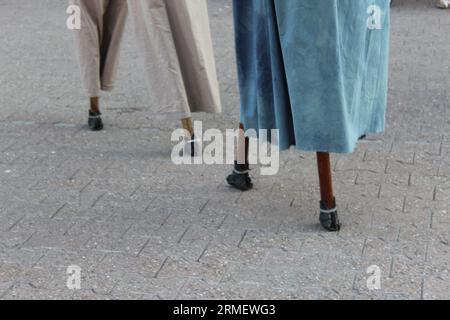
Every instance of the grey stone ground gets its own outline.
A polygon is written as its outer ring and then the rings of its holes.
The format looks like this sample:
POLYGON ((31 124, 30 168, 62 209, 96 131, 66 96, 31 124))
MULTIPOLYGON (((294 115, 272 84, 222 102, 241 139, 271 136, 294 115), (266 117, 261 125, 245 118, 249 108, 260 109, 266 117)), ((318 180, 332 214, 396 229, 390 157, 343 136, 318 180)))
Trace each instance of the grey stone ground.
MULTIPOLYGON (((0 297, 4 299, 53 298, 121 299, 218 298, 421 299, 450 298, 450 106, 450 12, 434 9, 430 1, 394 1, 390 98, 387 132, 361 143, 356 154, 334 157, 335 185, 344 227, 339 234, 325 233, 318 225, 318 185, 314 155, 294 151, 283 154, 281 172, 276 177, 256 177, 256 190, 242 194, 228 188, 223 180, 231 168, 224 166, 175 167, 169 160, 171 145, 168 134, 179 124, 150 114, 133 38, 129 27, 116 92, 104 98, 107 130, 99 134, 89 133, 84 126, 87 105, 82 96, 70 33, 65 27, 65 1, 0 0, 0 182, 0 297), (70 264, 82 267, 82 290, 72 292, 66 288, 66 269, 70 264), (371 264, 381 267, 382 289, 377 291, 368 291, 366 270, 371 264)), ((230 0, 209 0, 225 113, 219 116, 199 116, 209 127, 234 128, 238 118, 238 103, 232 41, 231 4, 230 0)))

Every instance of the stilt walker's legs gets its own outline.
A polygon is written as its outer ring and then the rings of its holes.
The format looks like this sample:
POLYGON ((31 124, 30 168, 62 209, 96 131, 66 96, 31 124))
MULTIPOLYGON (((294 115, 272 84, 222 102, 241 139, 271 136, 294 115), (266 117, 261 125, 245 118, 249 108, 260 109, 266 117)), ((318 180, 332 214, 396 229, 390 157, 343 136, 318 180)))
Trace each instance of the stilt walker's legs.
POLYGON ((90 106, 88 124, 89 128, 93 131, 98 131, 102 130, 104 126, 101 117, 101 115, 99 103, 99 97, 91 97, 90 100, 90 106))
POLYGON ((228 176, 227 181, 229 185, 237 189, 242 191, 246 191, 252 189, 253 184, 249 175, 250 168, 248 159, 249 155, 249 138, 245 137, 244 127, 243 124, 240 124, 237 145, 236 159, 233 172, 232 174, 228 176))
POLYGON ((330 153, 324 153, 318 152, 317 156, 321 196, 321 204, 320 221, 323 227, 329 231, 340 231, 340 224, 337 211, 336 202, 333 191, 332 172, 331 168, 330 153))

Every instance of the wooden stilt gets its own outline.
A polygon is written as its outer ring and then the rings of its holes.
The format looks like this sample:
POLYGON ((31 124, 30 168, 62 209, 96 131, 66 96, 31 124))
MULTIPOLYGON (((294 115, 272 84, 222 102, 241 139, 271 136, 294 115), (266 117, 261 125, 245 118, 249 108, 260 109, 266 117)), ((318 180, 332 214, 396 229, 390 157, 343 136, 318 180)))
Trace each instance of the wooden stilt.
POLYGON ((189 138, 193 138, 191 137, 195 134, 194 133, 193 121, 191 117, 187 118, 181 119, 181 122, 183 129, 187 130, 189 132, 190 136, 189 138))
POLYGON ((196 156, 196 145, 195 141, 193 119, 190 117, 186 118, 181 119, 181 124, 183 129, 184 129, 188 132, 188 136, 186 137, 188 141, 185 147, 184 152, 185 154, 189 154, 192 158, 196 156))
POLYGON ((243 124, 239 124, 239 131, 238 136, 236 158, 237 164, 242 165, 248 164, 249 140, 249 139, 245 137, 245 129, 243 124))
POLYGON ((91 97, 90 100, 90 111, 94 113, 100 113, 99 97, 91 97))
POLYGON ((321 197, 322 202, 326 205, 326 207, 330 209, 334 207, 334 197, 332 179, 331 162, 329 153, 321 153, 317 153, 317 158, 319 174, 321 197))
POLYGON ((330 155, 330 153, 317 152, 317 159, 319 175, 321 198, 321 211, 320 220, 323 227, 330 231, 340 231, 340 226, 336 205, 336 201, 334 196, 330 155))

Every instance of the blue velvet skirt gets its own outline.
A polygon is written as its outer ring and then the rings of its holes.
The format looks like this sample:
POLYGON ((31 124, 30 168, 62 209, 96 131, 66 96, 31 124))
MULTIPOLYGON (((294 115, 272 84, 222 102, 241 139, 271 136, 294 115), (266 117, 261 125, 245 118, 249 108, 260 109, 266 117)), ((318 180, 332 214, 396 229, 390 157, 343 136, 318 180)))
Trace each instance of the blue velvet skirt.
POLYGON ((301 150, 343 153, 353 152, 360 136, 367 134, 383 132, 385 125, 385 115, 387 100, 390 16, 390 0, 234 0, 234 10, 237 59, 241 100, 241 119, 246 129, 279 129, 278 145, 281 150, 295 146, 301 150))

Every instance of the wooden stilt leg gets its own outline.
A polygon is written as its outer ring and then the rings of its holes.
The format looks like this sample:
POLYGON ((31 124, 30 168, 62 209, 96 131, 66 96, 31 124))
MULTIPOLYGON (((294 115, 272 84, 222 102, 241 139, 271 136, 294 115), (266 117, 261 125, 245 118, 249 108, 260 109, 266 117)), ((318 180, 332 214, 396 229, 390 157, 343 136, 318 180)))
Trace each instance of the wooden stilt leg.
POLYGON ((100 113, 99 98, 100 97, 91 97, 90 100, 90 111, 94 113, 100 113))
POLYGON ((183 129, 187 130, 190 134, 190 135, 189 139, 190 137, 191 139, 194 134, 194 132, 193 121, 191 117, 187 118, 181 119, 181 122, 183 129))
POLYGON ((329 208, 334 208, 334 197, 332 181, 331 165, 330 154, 328 153, 317 153, 317 157, 319 174, 320 185, 321 197, 322 202, 329 208))
POLYGON ((236 158, 233 173, 228 176, 227 180, 230 186, 242 191, 246 191, 252 189, 253 184, 249 175, 249 170, 250 170, 248 158, 249 158, 249 139, 245 135, 245 129, 243 124, 240 124, 239 129, 236 154, 236 158))
POLYGON ((330 157, 330 153, 317 152, 317 158, 319 175, 321 198, 321 207, 320 222, 324 228, 330 231, 340 231, 340 226, 333 189, 332 174, 330 157))
POLYGON ((236 158, 237 164, 242 165, 244 165, 248 163, 249 142, 249 139, 245 137, 245 129, 243 124, 240 124, 239 129, 237 145, 237 149, 236 158))
POLYGON ((192 158, 196 156, 196 149, 194 133, 194 128, 193 121, 191 117, 187 118, 181 119, 181 123, 183 128, 184 129, 188 132, 189 136, 187 137, 188 141, 185 148, 185 154, 190 154, 192 158))

